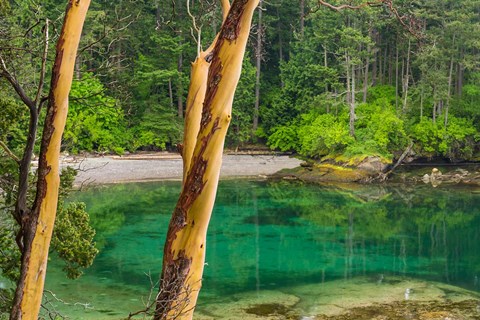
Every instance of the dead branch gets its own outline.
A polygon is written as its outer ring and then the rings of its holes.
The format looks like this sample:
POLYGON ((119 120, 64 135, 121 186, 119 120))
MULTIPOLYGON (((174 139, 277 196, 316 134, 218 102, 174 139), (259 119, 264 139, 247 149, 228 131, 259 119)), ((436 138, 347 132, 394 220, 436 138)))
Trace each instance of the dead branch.
POLYGON ((46 64, 48 55, 49 37, 49 19, 46 19, 45 22, 44 32, 45 36, 45 44, 43 52, 42 59, 39 84, 34 102, 35 105, 37 105, 41 97, 41 94, 43 90, 44 83, 46 72, 46 64))
POLYGON ((3 141, 0 141, 0 147, 6 152, 8 156, 12 159, 18 164, 20 165, 21 161, 9 148, 3 141))
MULTIPOLYGON (((321 0, 317 0, 319 5, 326 7, 334 11, 351 10, 358 10, 367 7, 378 7, 383 6, 387 7, 390 12, 405 29, 416 38, 419 39, 423 38, 421 31, 421 25, 419 20, 410 15, 401 15, 393 4, 393 0, 385 0, 369 1, 355 6, 347 4, 344 4, 339 6, 335 6, 325 1, 321 0)), ((311 13, 319 10, 317 8, 310 10, 311 13)))
POLYGON ((35 112, 36 114, 36 107, 34 101, 31 100, 28 96, 23 88, 19 83, 15 77, 10 73, 3 58, 0 53, 0 71, 1 69, 0 75, 7 79, 7 80, 12 86, 26 106, 30 109, 31 112, 35 112))
MULTIPOLYGON (((174 283, 167 283, 167 281, 160 281, 160 289, 157 295, 154 293, 159 284, 158 282, 154 283, 151 274, 148 272, 147 276, 150 282, 150 291, 146 301, 144 303, 145 307, 144 309, 129 313, 127 320, 133 319, 135 316, 140 315, 152 316, 154 312, 158 312, 158 305, 156 310, 154 310, 159 300, 159 295, 167 297, 169 298, 160 300, 165 306, 169 306, 169 308, 165 308, 162 313, 162 319, 176 319, 192 310, 187 308, 190 300, 188 298, 193 290, 190 287, 179 281, 175 281, 174 283), (175 298, 182 297, 179 299, 175 298)), ((181 273, 180 268, 176 268, 175 273, 181 273)))
POLYGON ((412 140, 405 150, 399 158, 398 160, 392 168, 386 172, 379 175, 378 179, 383 182, 384 181, 388 179, 388 178, 398 166, 402 164, 405 159, 410 153, 414 145, 414 143, 412 140))
MULTIPOLYGON (((366 7, 374 7, 383 5, 387 0, 380 0, 373 2, 366 2, 356 6, 345 4, 339 6, 335 6, 329 3, 322 0, 318 0, 318 3, 332 10, 336 11, 340 11, 346 9, 353 10, 357 10, 366 7)), ((313 11, 314 12, 317 10, 313 11)))

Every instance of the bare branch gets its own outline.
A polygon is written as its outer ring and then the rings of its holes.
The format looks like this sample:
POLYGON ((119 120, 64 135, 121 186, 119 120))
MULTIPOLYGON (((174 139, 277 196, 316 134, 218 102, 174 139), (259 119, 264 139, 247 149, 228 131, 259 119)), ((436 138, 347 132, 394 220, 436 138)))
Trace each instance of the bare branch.
POLYGON ((0 75, 6 78, 7 80, 13 87, 25 105, 27 105, 31 112, 36 111, 35 103, 28 97, 23 88, 18 82, 14 76, 9 72, 5 62, 2 56, 0 54, 0 71, 1 69, 0 75))
POLYGON ((192 20, 193 27, 191 29, 192 36, 197 44, 197 57, 199 57, 202 50, 201 45, 201 25, 199 28, 197 25, 195 16, 193 16, 190 10, 190 0, 186 0, 187 12, 189 16, 192 20), (197 37, 194 36, 194 30, 196 31, 197 35, 197 37))
POLYGON ((380 0, 373 2, 366 2, 356 6, 354 6, 346 4, 338 6, 335 6, 329 3, 322 0, 318 0, 318 3, 335 11, 340 11, 345 9, 356 10, 369 6, 371 7, 374 6, 380 6, 388 0, 380 0))
POLYGON ((45 44, 42 57, 42 61, 40 77, 39 83, 34 103, 36 105, 38 104, 41 97, 41 94, 43 90, 44 83, 46 72, 46 64, 48 55, 49 37, 49 21, 47 18, 45 21, 44 33, 45 35, 45 44))
POLYGON ((0 141, 0 145, 10 158, 12 158, 16 163, 20 165, 21 160, 13 153, 3 141, 0 141))
MULTIPOLYGON (((353 6, 354 5, 344 4, 339 6, 335 6, 325 1, 321 0, 317 0, 319 4, 337 12, 345 9, 352 10, 357 10, 366 7, 375 7, 386 6, 388 9, 405 29, 416 38, 419 39, 424 38, 420 31, 421 27, 419 21, 413 17, 409 15, 400 15, 397 9, 393 4, 393 0, 386 0, 368 1, 359 5, 353 6)), ((309 11, 311 12, 316 12, 319 8, 309 11)))

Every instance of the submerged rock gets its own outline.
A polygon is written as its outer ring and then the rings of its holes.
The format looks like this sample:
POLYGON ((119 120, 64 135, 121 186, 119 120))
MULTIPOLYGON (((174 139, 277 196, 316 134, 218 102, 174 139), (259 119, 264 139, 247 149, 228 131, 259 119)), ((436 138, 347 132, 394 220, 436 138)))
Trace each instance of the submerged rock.
POLYGON ((362 277, 346 280, 338 280, 315 284, 287 287, 280 290, 264 290, 236 295, 232 300, 209 304, 207 310, 200 308, 196 314, 195 319, 205 320, 210 319, 226 319, 237 320, 263 319, 278 320, 283 319, 338 320, 453 320, 480 319, 480 294, 457 287, 440 283, 385 275, 380 282, 370 277, 362 277))
POLYGON ((278 291, 267 290, 258 291, 238 294, 228 300, 215 303, 209 303, 205 309, 199 308, 194 317, 197 320, 229 319, 234 320, 236 319, 241 320, 266 319, 274 320, 287 319, 298 319, 298 315, 293 307, 301 300, 296 296, 278 291))
POLYGON ((273 175, 272 178, 277 178, 293 180, 299 180, 311 183, 334 182, 365 182, 370 180, 378 174, 364 169, 357 169, 328 164, 315 164, 310 167, 299 167, 292 169, 288 169, 282 170, 273 175))

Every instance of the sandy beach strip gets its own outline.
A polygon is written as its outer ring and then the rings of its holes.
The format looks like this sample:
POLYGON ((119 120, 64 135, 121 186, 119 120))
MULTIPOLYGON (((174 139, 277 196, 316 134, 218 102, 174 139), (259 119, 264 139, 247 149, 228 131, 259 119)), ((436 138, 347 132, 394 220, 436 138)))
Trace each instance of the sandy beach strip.
MULTIPOLYGON (((154 154, 130 155, 122 157, 118 156, 90 157, 62 157, 62 166, 70 166, 79 170, 75 183, 76 187, 90 185, 147 181, 164 180, 178 180, 182 178, 182 159, 178 154, 166 153, 156 153, 154 154)), ((301 161, 292 157, 281 155, 233 155, 229 154, 224 156, 221 171, 221 178, 236 177, 262 177, 267 176, 285 168, 293 168, 299 166, 301 161)))

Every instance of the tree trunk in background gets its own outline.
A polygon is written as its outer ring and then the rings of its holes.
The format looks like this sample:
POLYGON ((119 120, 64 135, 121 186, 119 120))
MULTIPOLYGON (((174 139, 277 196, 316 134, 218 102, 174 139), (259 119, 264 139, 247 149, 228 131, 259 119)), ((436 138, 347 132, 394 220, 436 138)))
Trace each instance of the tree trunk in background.
POLYGON ((389 48, 388 69, 388 84, 391 85, 393 84, 393 66, 392 62, 393 58, 393 49, 391 45, 389 48))
POLYGON ((277 25, 277 31, 279 48, 279 61, 281 64, 284 60, 283 45, 283 37, 282 39, 280 16, 278 6, 276 9, 276 15, 278 20, 277 25))
POLYGON ((458 63, 457 70, 457 82, 456 91, 458 96, 461 97, 463 93, 463 88, 464 72, 464 68, 462 64, 460 63, 458 63))
POLYGON ((381 48, 380 47, 378 54, 378 83, 376 84, 382 85, 383 83, 383 57, 381 48))
MULTIPOLYGON (((188 169, 185 173, 181 193, 171 219, 164 249, 163 264, 159 294, 157 295, 154 319, 192 319, 194 310, 201 285, 205 256, 206 234, 215 198, 221 166, 224 140, 231 118, 231 110, 234 94, 241 72, 242 63, 251 25, 251 21, 259 0, 235 0, 215 42, 213 51, 204 55, 202 52, 195 62, 203 69, 193 70, 189 94, 188 117, 195 117, 198 122, 195 126, 187 118, 185 137, 190 136, 184 143, 182 154, 184 161, 189 161, 188 169), (208 77, 205 83, 205 71, 208 71, 208 77), (200 101, 199 96, 206 97, 200 101), (201 110, 190 109, 195 107, 201 110)), ((228 1, 221 1, 224 8, 228 6, 228 1)))
MULTIPOLYGON (((328 58, 327 45, 325 44, 323 45, 324 53, 324 66, 326 70, 328 67, 328 58)), ((329 91, 329 87, 328 84, 325 84, 325 92, 328 92, 329 91)), ((327 112, 328 114, 328 111, 327 112)))
POLYGON ((370 63, 369 58, 371 50, 370 45, 367 50, 368 57, 366 59, 364 76, 363 87, 363 100, 362 98, 363 103, 366 103, 367 99, 368 90, 369 68, 370 63))
MULTIPOLYGON (((377 84, 378 60, 378 52, 379 51, 375 50, 372 67, 372 80, 371 85, 374 86, 377 84)), ((380 42, 379 41, 377 32, 374 29, 373 34, 373 38, 375 42, 378 46, 380 42)))
POLYGON ((346 79, 347 83, 346 84, 346 91, 347 89, 346 96, 346 102, 349 106, 350 105, 351 97, 351 85, 350 80, 351 82, 350 71, 350 62, 348 53, 346 51, 345 56, 345 61, 346 79))
MULTIPOLYGON (((460 99, 463 93, 463 89, 464 71, 464 65, 460 62, 459 62, 457 66, 457 78, 456 93, 460 99)), ((466 50, 462 47, 460 54, 459 61, 461 61, 463 60, 464 56, 464 50, 466 50)))
POLYGON ((387 69, 388 53, 389 45, 387 45, 385 49, 383 58, 382 63, 383 63, 382 72, 383 70, 382 77, 382 84, 387 84, 387 69))
POLYGON ((399 88, 399 53, 398 42, 397 40, 396 50, 395 69, 395 105, 397 114, 398 114, 399 104, 399 96, 398 92, 399 88))
POLYGON ((256 73, 255 96, 255 103, 253 117, 253 125, 252 129, 253 129, 252 135, 253 137, 258 127, 258 123, 260 99, 260 89, 261 67, 262 58, 263 46, 262 48, 263 40, 263 12, 261 7, 262 5, 262 0, 260 0, 259 4, 258 13, 257 41, 256 50, 255 48, 256 56, 256 73))
POLYGON ((59 184, 59 156, 62 136, 65 125, 68 108, 68 97, 70 90, 74 71, 76 54, 86 14, 91 0, 70 0, 67 6, 62 30, 57 44, 46 117, 41 145, 38 172, 37 192, 32 210, 28 215, 22 217, 23 243, 22 258, 20 276, 15 295, 10 320, 37 320, 42 299, 50 243, 53 231, 57 208, 59 184))
MULTIPOLYGON (((279 65, 281 65, 284 60, 283 41, 281 29, 281 23, 279 11, 278 6, 276 9, 276 15, 278 20, 277 25, 277 32, 279 39, 278 38, 279 44, 279 65)), ((284 83, 283 79, 280 79, 280 85, 282 89, 284 87, 284 83)))
POLYGON ((170 106, 173 110, 174 106, 174 99, 173 94, 172 79, 170 78, 168 82, 169 96, 170 104, 170 106))
POLYGON ((424 89, 422 84, 420 99, 420 121, 422 120, 423 116, 424 97, 424 89))
MULTIPOLYGON (((177 91, 177 114, 180 119, 182 119, 184 110, 183 105, 183 83, 182 79, 183 65, 183 52, 180 52, 179 55, 178 60, 178 64, 177 68, 179 75, 177 91)), ((180 45, 182 45, 182 40, 180 40, 180 45)))
POLYGON ((352 137, 356 136, 355 135, 355 129, 354 125, 356 116, 355 113, 356 104, 355 99, 355 92, 356 88, 355 83, 355 67, 352 63, 351 70, 351 91, 350 106, 349 127, 349 132, 352 137))
POLYGON ((453 71, 454 63, 453 56, 452 56, 450 61, 450 65, 448 81, 447 98, 445 110, 445 115, 444 124, 445 128, 447 127, 448 123, 449 110, 451 97, 451 90, 453 75, 453 71))
POLYGON ((402 112, 405 116, 406 112, 408 95, 409 86, 409 82, 410 74, 409 76, 410 64, 411 40, 409 39, 408 45, 407 58, 406 63, 405 74, 403 82, 403 95, 402 112))
MULTIPOLYGON (((451 97, 452 89, 451 89, 453 82, 453 77, 454 59, 454 55, 452 52, 452 55, 450 59, 450 63, 448 80, 447 97, 445 112, 444 124, 445 128, 447 127, 448 123, 449 110, 451 97)), ((455 34, 453 36, 452 45, 454 48, 456 38, 455 34)))

